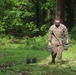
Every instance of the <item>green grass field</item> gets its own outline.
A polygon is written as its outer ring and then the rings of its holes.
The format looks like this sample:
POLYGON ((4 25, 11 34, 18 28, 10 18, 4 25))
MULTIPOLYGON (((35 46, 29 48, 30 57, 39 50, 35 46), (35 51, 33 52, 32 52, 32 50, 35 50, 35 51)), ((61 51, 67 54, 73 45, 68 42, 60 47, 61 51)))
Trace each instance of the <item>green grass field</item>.
POLYGON ((42 40, 43 38, 40 37, 40 40, 38 37, 37 39, 39 40, 35 40, 34 38, 33 41, 33 42, 28 41, 24 40, 22 40, 24 41, 18 44, 13 43, 7 40, 8 41, 4 40, 2 40, 4 41, 0 40, 0 75, 76 75, 76 45, 75 41, 73 42, 72 40, 70 43, 68 51, 64 51, 63 54, 62 60, 64 61, 59 62, 56 58, 56 63, 54 64, 50 64, 51 60, 51 53, 46 50, 46 46, 45 49, 43 48, 47 43, 45 42, 46 44, 42 43, 42 45, 40 41, 44 42, 44 40, 46 39, 42 40), (37 60, 37 62, 36 63, 32 63, 32 62, 29 64, 26 63, 26 58, 28 58, 29 57, 31 59, 35 57, 37 60), (29 44, 25 44, 26 41, 29 44), (35 44, 34 40, 36 41, 36 42, 35 44), (36 47, 35 46, 35 45, 38 46, 38 47, 36 47), (41 47, 39 48, 39 45, 41 47), (33 49, 34 47, 35 47, 35 49, 33 49), (30 48, 28 47, 31 46, 30 48))
MULTIPOLYGON (((50 54, 50 53, 44 50, 45 51, 39 50, 29 50, 21 49, 23 50, 19 49, 13 49, 15 48, 11 49, 4 49, 0 50, 0 75, 76 75, 76 47, 75 49, 76 45, 69 47, 69 50, 68 51, 64 51, 63 54, 63 62, 61 63, 62 62, 57 62, 57 59, 55 64, 46 64, 46 62, 42 62, 44 63, 40 65, 38 63, 39 63, 44 60, 46 60, 46 59, 50 54), (36 63, 26 64, 26 58, 29 57, 31 59, 34 57, 38 58, 37 59, 37 63, 36 63)), ((50 57, 50 59, 49 62, 51 59, 50 57)))

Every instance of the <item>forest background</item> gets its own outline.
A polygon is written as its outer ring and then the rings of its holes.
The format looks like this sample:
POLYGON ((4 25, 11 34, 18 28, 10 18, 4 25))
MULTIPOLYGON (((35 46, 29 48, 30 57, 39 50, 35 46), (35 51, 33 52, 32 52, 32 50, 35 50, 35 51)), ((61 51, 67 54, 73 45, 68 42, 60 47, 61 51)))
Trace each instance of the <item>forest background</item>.
MULTIPOLYGON (((20 37, 20 38, 25 37, 29 37, 40 36, 38 35, 42 36, 45 35, 48 31, 49 28, 53 23, 56 16, 56 0, 39 0, 41 1, 37 0, 7 0, 9 1, 5 0, 1 0, 0 7, 0 37, 4 37, 8 35, 9 36, 20 37)), ((74 0, 69 0, 71 1, 65 0, 62 3, 61 1, 61 5, 64 4, 64 9, 62 10, 64 10, 61 17, 63 21, 63 22, 67 27, 69 31, 69 32, 73 32, 72 34, 74 34, 75 33, 76 36, 76 25, 75 27, 76 18, 76 11, 75 9, 76 5, 76 1, 74 0)), ((61 7, 60 5, 59 7, 61 7)))
POLYGON ((0 0, 0 75, 65 75, 76 75, 76 0, 0 0), (69 47, 68 51, 64 51, 63 56, 64 61, 63 62, 62 64, 57 62, 57 60, 55 65, 49 64, 51 60, 51 57, 47 57, 50 56, 50 52, 47 51, 48 36, 48 32, 49 28, 53 23, 56 16, 57 14, 60 18, 62 23, 65 24, 68 29, 69 35, 69 47), (26 58, 28 57, 31 59, 35 57, 36 59, 37 57, 37 63, 31 63, 30 65, 26 64, 26 58))

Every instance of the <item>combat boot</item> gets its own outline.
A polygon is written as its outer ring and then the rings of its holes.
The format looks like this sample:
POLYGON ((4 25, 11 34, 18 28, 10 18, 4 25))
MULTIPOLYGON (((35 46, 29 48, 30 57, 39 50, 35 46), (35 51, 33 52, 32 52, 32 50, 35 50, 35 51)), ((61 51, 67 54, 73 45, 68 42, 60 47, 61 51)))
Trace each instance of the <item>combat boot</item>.
POLYGON ((55 59, 52 59, 51 63, 55 64, 55 59))

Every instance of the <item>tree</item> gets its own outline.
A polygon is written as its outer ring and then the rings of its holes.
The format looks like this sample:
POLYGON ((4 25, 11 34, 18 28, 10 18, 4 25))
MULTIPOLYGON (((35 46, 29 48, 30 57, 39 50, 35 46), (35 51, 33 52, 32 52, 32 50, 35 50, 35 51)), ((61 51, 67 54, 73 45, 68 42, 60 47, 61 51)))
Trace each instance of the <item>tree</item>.
POLYGON ((65 0, 56 0, 56 17, 59 17, 61 21, 62 24, 64 21, 64 8, 65 0))
POLYGON ((56 0, 56 17, 60 17, 62 23, 66 24, 66 26, 67 26, 69 30, 73 27, 74 23, 74 13, 75 9, 74 9, 76 4, 76 0, 56 0))
POLYGON ((66 5, 65 3, 66 7, 65 9, 66 13, 66 24, 69 30, 71 30, 73 28, 74 24, 74 15, 75 9, 74 9, 76 4, 76 0, 68 0, 70 1, 66 0, 66 5))

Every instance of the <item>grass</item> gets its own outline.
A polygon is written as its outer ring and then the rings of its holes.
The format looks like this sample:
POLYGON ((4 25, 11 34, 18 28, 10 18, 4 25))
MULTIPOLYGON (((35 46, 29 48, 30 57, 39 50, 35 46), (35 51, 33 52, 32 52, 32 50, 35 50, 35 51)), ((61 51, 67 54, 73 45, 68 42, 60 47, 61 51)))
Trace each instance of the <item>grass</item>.
POLYGON ((26 72, 31 73, 32 70, 34 74, 34 70, 37 65, 38 61, 39 62, 46 58, 50 53, 46 52, 48 51, 44 51, 38 50, 40 51, 36 50, 29 50, 21 49, 23 50, 19 49, 2 49, 4 50, 0 50, 0 75, 15 75, 20 72, 21 72, 25 73, 23 72, 28 73, 26 72), (26 58, 29 57, 31 59, 34 57, 38 58, 37 59, 37 63, 34 64, 26 64, 26 58))
MULTIPOLYGON (((0 50, 0 75, 21 75, 19 74, 26 75, 75 75, 76 73, 76 54, 75 50, 76 51, 75 49, 76 45, 75 45, 71 47, 70 47, 68 51, 64 51, 63 54, 63 58, 64 62, 62 63, 60 63, 56 61, 56 64, 46 64, 48 65, 44 64, 47 62, 42 62, 44 63, 40 65, 37 63, 39 63, 46 58, 50 55, 50 53, 46 51, 36 50, 27 50, 21 49, 23 50, 17 49, 6 49, 0 50), (26 58, 29 57, 31 58, 36 57, 38 60, 38 62, 33 64, 34 63, 30 64, 26 64, 26 58)), ((48 59, 51 60, 51 59, 52 58, 48 59)))
POLYGON ((39 50, 41 51, 35 50, 12 50, 8 49, 10 50, 0 50, 0 61, 1 59, 0 64, 14 63, 17 63, 26 62, 26 58, 29 57, 30 59, 34 57, 35 57, 39 60, 37 61, 40 61, 48 56, 49 54, 51 54, 46 51, 43 51, 39 50))
MULTIPOLYGON (((41 49, 41 47, 38 49, 37 48, 35 49, 31 48, 33 49, 28 48, 29 49, 25 49, 28 47, 26 47, 24 43, 20 44, 8 44, 8 46, 4 40, 4 44, 3 41, 0 46, 0 75, 76 75, 76 46, 75 42, 71 44, 70 45, 68 51, 64 51, 63 54, 63 61, 59 62, 56 58, 56 64, 50 64, 51 58, 50 53, 46 51, 46 49, 44 50, 39 50, 40 49, 41 49), (33 63, 29 64, 26 63, 26 58, 29 57, 31 59, 34 57, 38 58, 37 59, 37 63, 33 63)), ((36 40, 38 41, 38 44, 40 44, 40 40, 36 40)), ((30 47, 32 44, 31 42, 30 47)))

